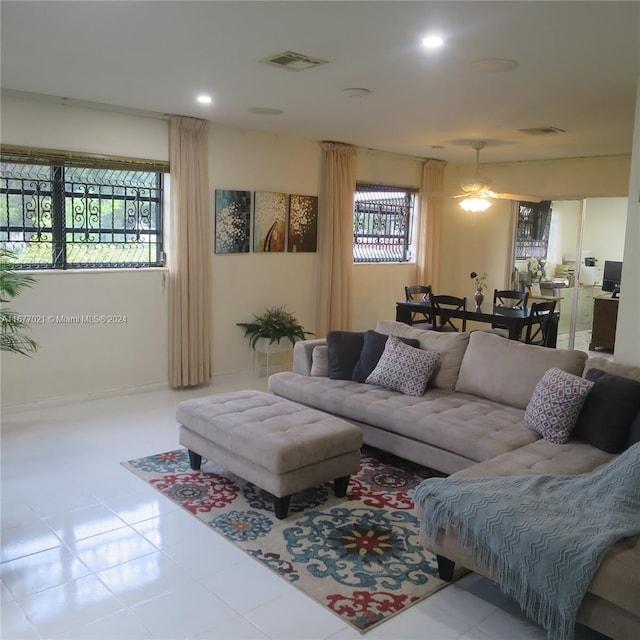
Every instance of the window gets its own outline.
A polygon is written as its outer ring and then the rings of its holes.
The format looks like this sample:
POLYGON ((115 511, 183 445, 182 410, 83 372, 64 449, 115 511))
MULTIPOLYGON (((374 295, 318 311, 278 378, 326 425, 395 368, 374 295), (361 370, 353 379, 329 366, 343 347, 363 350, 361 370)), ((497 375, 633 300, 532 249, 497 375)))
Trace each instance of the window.
POLYGON ((402 188, 365 184, 358 184, 356 188, 354 219, 354 263, 408 262, 412 257, 412 227, 416 196, 416 192, 402 188))
POLYGON ((8 152, 3 147, 0 168, 0 246, 11 250, 17 258, 16 268, 43 269, 138 267, 159 266, 163 264, 163 177, 169 165, 122 159, 95 158, 47 151, 36 153, 14 149, 8 152))

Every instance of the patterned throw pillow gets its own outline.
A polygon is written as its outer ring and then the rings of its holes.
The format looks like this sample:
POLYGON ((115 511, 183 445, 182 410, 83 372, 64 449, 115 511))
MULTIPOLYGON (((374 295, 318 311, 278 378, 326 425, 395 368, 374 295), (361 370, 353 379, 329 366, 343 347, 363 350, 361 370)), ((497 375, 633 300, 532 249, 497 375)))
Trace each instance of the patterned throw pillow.
POLYGON ((541 435, 544 439, 556 444, 563 444, 567 442, 569 435, 574 427, 579 413, 594 383, 585 379, 555 368, 551 368, 543 376, 537 384, 525 412, 524 421, 525 426, 541 435))
POLYGON ((420 396, 424 394, 429 378, 435 370, 440 353, 423 350, 405 344, 398 337, 389 336, 384 351, 372 373, 366 378, 365 382, 387 388, 407 395, 420 396))

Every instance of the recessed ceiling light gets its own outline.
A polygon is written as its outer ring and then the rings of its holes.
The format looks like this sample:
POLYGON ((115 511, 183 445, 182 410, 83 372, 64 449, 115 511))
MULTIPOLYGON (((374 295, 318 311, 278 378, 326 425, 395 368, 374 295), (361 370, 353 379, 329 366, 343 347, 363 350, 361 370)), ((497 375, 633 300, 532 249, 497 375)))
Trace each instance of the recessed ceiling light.
POLYGON ((371 91, 365 88, 350 87, 352 88, 346 88, 341 91, 350 97, 357 98, 365 97, 371 93, 371 91))
POLYGON ((197 96, 197 101, 202 104, 211 104, 213 100, 211 96, 202 94, 204 95, 201 95, 197 96))
POLYGON ((480 72, 491 73, 496 73, 510 71, 516 69, 519 65, 518 61, 507 59, 483 59, 472 62, 471 65, 472 69, 480 72))
POLYGON ((432 49, 441 47, 443 45, 444 41, 442 37, 436 34, 432 34, 423 38, 422 43, 426 48, 432 49))
POLYGON ((247 109, 250 113, 258 115, 279 115, 283 113, 283 110, 275 108, 263 107, 254 107, 247 109))

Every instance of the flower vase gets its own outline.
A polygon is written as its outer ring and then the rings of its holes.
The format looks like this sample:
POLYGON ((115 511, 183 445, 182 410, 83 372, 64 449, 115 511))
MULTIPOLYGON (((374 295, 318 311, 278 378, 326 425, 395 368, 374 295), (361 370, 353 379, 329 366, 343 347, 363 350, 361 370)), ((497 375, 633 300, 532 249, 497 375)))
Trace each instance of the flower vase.
POLYGON ((478 288, 474 293, 474 298, 476 306, 476 309, 480 307, 484 299, 484 295, 481 288, 478 288))

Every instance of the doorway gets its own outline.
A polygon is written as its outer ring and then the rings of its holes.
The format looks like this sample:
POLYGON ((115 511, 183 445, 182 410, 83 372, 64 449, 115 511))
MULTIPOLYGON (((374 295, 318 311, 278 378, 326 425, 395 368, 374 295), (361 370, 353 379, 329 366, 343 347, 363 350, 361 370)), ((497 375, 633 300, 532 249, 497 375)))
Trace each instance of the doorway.
MULTIPOLYGON (((611 293, 602 291, 603 272, 605 261, 621 261, 624 249, 627 209, 627 197, 609 197, 578 200, 552 200, 545 256, 532 256, 544 261, 544 275, 539 279, 540 297, 557 297, 560 314, 558 329, 557 348, 597 351, 603 355, 613 354, 613 347, 608 344, 603 346, 592 344, 594 309, 600 298, 610 299, 611 293)), ((530 279, 529 269, 531 265, 531 256, 520 256, 514 261, 516 285, 522 287, 523 273, 527 273, 524 279, 530 279)))

